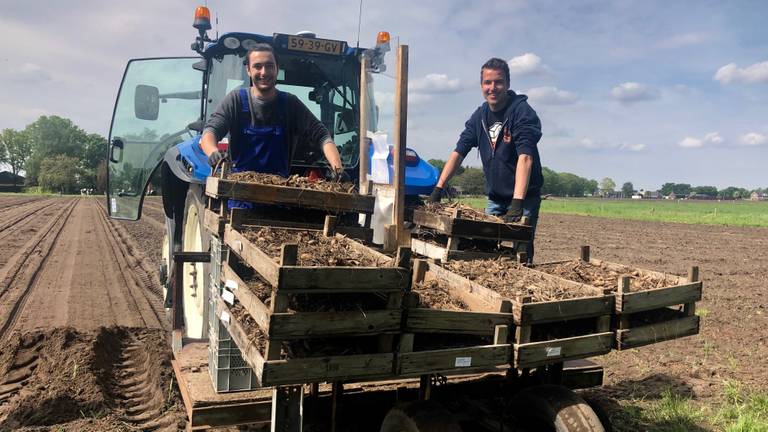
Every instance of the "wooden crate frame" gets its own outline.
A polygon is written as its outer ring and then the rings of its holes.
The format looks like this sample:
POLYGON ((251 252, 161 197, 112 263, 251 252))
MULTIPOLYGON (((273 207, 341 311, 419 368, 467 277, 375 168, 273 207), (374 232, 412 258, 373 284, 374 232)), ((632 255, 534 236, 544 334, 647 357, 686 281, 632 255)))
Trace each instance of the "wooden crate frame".
POLYGON ((499 222, 476 221, 461 218, 459 209, 456 209, 453 217, 439 215, 416 209, 413 212, 413 224, 438 231, 449 236, 502 241, 517 241, 530 242, 531 238, 531 230, 530 226, 514 224, 506 224, 499 222))
MULTIPOLYGON (((439 266, 434 262, 425 262, 414 269, 415 280, 431 277, 441 280, 470 305, 474 302, 476 308, 484 308, 488 311, 496 311, 510 318, 515 331, 510 337, 513 343, 507 363, 521 369, 529 368, 605 354, 611 350, 614 334, 610 330, 610 320, 614 305, 614 297, 612 293, 594 288, 595 296, 590 297, 533 303, 529 297, 521 297, 513 299, 505 298, 496 292, 439 266), (567 326, 566 321, 588 318, 595 319, 595 332, 573 337, 530 342, 532 326, 549 323, 562 323, 567 326)), ((549 279, 556 279, 558 283, 582 287, 583 285, 549 275, 542 275, 549 279)), ((492 323, 495 327, 494 340, 498 344, 499 330, 503 333, 505 329, 498 329, 499 324, 492 323)), ((474 318, 477 327, 476 317, 469 313, 466 325, 469 326, 469 318, 474 318)), ((439 328, 439 324, 434 320, 430 325, 434 328, 439 328)), ((422 324, 416 330, 426 330, 427 326, 422 324)), ((525 272, 534 270, 520 268, 525 272)))
MULTIPOLYGON (((609 269, 620 272, 636 271, 643 275, 667 279, 673 282, 670 286, 635 292, 630 292, 630 276, 618 277, 615 298, 615 331, 616 335, 615 346, 616 350, 623 350, 688 336, 698 334, 700 329, 700 319, 695 313, 696 303, 702 299, 703 285, 700 280, 698 266, 690 267, 687 278, 591 258, 589 246, 582 246, 580 259, 596 266, 604 266, 609 269), (631 315, 641 312, 654 311, 667 312, 663 309, 682 305, 682 311, 673 318, 648 325, 632 326, 630 320, 631 315)), ((543 264, 555 264, 569 262, 573 260, 562 260, 543 264)))
POLYGON ((217 199, 235 199, 262 204, 291 206, 317 209, 332 212, 356 212, 369 214, 373 213, 375 197, 368 195, 319 191, 285 186, 267 185, 240 182, 214 177, 207 177, 205 195, 217 199))
POLYGON ((217 314, 224 322, 246 361, 255 371, 262 386, 299 384, 313 382, 342 380, 347 381, 392 377, 394 370, 394 335, 400 332, 401 320, 400 300, 410 286, 410 249, 400 248, 397 256, 393 259, 337 234, 337 239, 346 242, 357 250, 382 263, 388 267, 305 267, 296 265, 297 245, 283 245, 280 265, 249 241, 231 225, 226 225, 224 241, 234 253, 273 286, 271 305, 267 306, 252 293, 227 262, 222 264, 222 276, 228 288, 269 338, 263 355, 249 339, 242 326, 233 316, 224 300, 217 305, 217 314), (353 337, 378 335, 382 353, 372 354, 280 360, 281 341, 322 337, 353 337), (358 312, 287 312, 287 295, 300 293, 386 293, 388 297, 386 308, 367 312, 363 316, 358 312))

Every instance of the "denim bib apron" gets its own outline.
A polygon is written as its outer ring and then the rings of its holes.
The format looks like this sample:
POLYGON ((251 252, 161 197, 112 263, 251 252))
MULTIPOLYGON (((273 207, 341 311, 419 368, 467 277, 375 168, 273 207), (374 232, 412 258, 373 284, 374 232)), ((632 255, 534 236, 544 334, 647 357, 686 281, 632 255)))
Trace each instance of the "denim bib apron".
MULTIPOLYGON (((290 172, 289 149, 286 141, 285 120, 286 94, 278 91, 277 100, 277 124, 269 126, 254 126, 251 122, 248 89, 242 88, 240 92, 241 108, 239 117, 240 137, 236 146, 231 147, 232 172, 253 171, 261 173, 276 174, 287 178, 290 172)), ((255 208, 251 203, 235 200, 229 200, 228 208, 255 208)))

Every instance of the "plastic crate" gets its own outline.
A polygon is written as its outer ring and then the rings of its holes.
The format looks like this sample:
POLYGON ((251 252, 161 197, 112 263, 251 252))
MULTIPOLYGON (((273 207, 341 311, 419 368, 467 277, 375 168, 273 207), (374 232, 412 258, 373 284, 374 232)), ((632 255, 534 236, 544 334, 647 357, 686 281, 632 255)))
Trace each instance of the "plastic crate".
POLYGON ((208 370, 211 376, 211 382, 216 393, 223 393, 252 390, 259 386, 256 380, 256 375, 240 354, 240 350, 235 343, 224 325, 216 315, 216 302, 221 295, 221 283, 217 280, 211 280, 211 290, 209 310, 208 343, 208 370))

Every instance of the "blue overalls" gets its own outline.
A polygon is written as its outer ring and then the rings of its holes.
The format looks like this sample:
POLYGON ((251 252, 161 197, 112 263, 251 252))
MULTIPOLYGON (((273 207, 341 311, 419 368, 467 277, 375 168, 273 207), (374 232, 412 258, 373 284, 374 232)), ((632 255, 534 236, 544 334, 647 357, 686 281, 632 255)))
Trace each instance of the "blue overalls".
MULTIPOLYGON (((251 113, 247 88, 241 88, 240 92, 241 108, 238 120, 240 131, 239 138, 234 146, 230 146, 230 156, 233 163, 232 172, 253 171, 261 173, 276 174, 288 178, 290 171, 290 153, 288 144, 286 140, 286 94, 278 90, 277 99, 277 124, 270 126, 254 126, 251 121, 251 113)), ((228 208, 254 208, 252 203, 236 200, 228 200, 228 208)))

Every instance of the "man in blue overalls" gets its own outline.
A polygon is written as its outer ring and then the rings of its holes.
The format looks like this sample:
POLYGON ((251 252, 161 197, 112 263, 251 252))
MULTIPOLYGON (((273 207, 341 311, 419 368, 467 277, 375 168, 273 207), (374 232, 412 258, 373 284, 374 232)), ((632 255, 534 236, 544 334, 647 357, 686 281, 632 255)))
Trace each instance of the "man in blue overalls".
POLYGON ((233 172, 250 171, 289 176, 293 151, 299 138, 306 139, 309 145, 321 148, 336 178, 342 176, 343 168, 339 152, 328 130, 295 95, 276 90, 278 67, 271 45, 258 44, 246 53, 246 69, 251 81, 251 87, 233 90, 220 103, 207 122, 199 144, 207 156, 209 164, 214 167, 223 159, 227 157, 227 153, 218 150, 217 143, 229 133, 229 155, 231 159, 233 172))
MULTIPOLYGON (((486 103, 477 108, 466 123, 454 150, 448 158, 430 198, 431 202, 439 202, 445 186, 472 148, 477 147, 482 161, 488 198, 486 213, 502 217, 506 223, 518 222, 524 216, 528 217, 534 236, 537 223, 541 200, 540 191, 543 184, 543 174, 537 145, 542 135, 540 118, 527 102, 527 96, 510 91, 510 75, 507 61, 493 57, 481 67, 481 91, 486 103)), ((528 250, 528 262, 532 263, 534 250, 532 237, 528 250)))

